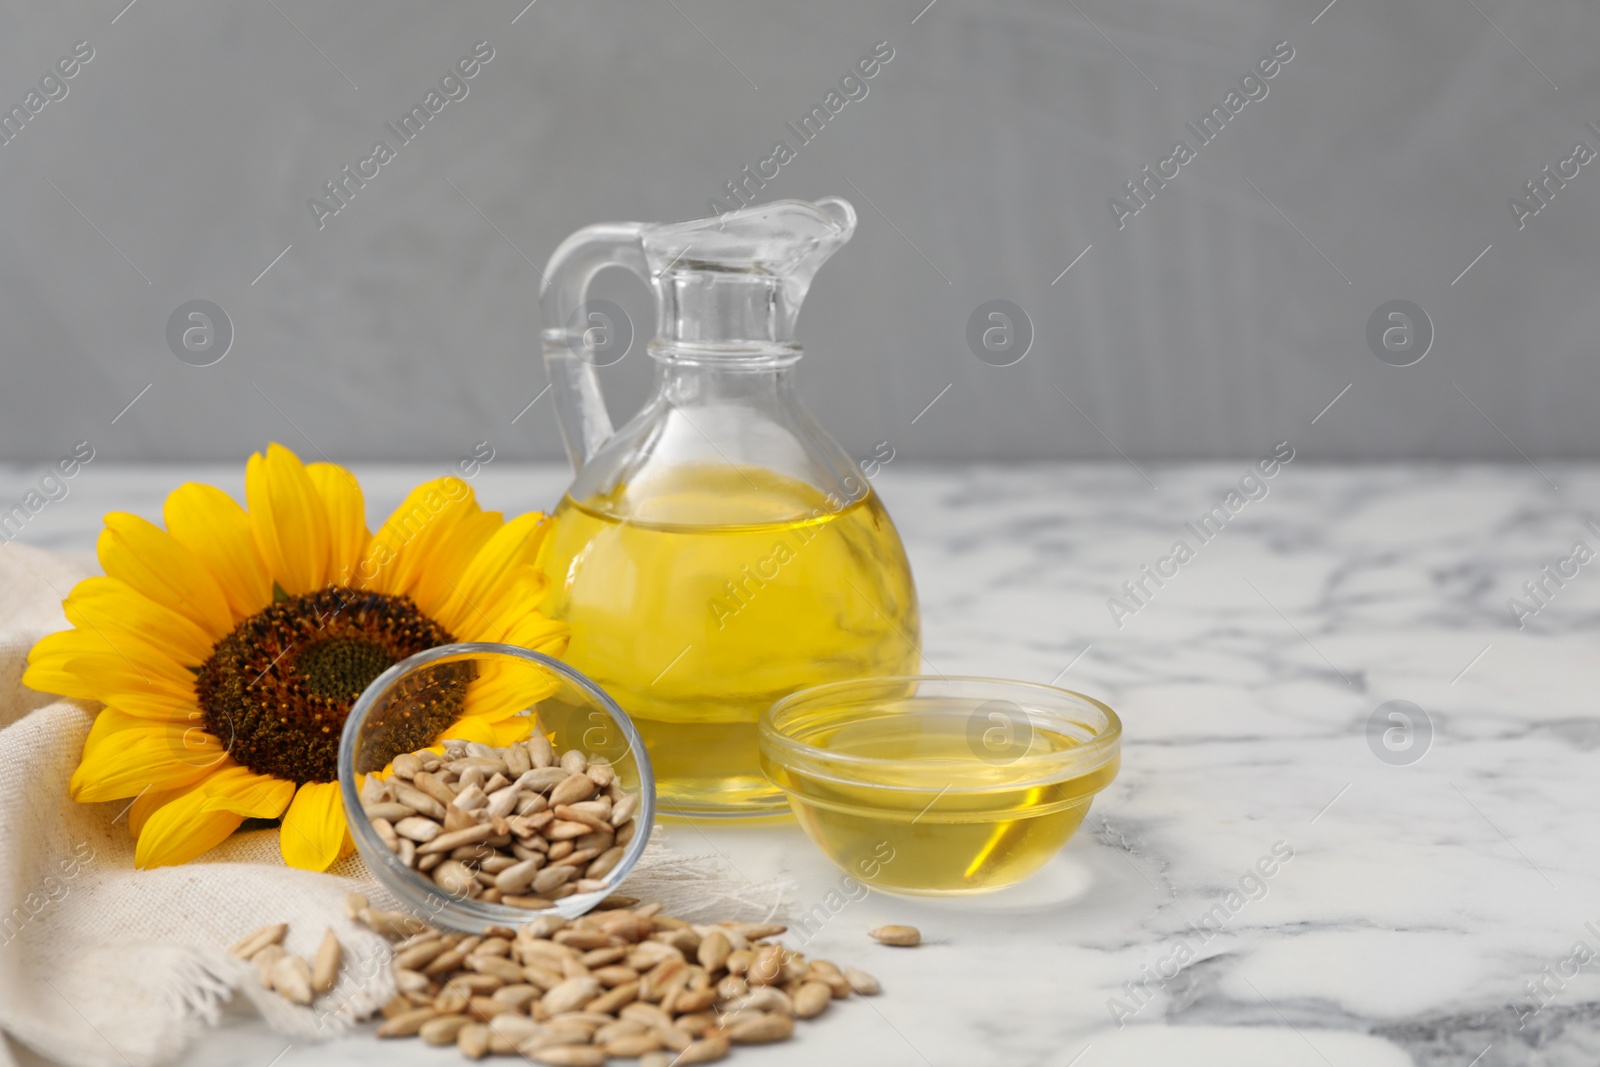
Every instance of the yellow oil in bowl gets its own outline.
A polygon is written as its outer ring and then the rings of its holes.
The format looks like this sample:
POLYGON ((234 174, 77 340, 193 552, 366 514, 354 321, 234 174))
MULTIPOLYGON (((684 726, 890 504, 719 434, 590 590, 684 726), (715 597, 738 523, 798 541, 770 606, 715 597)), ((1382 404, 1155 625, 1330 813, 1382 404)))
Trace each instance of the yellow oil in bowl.
POLYGON ((940 895, 988 892, 1015 884, 1041 868, 1067 842, 1085 818, 1094 795, 1111 782, 1119 767, 1120 723, 1110 708, 1085 696, 1048 686, 980 678, 907 677, 841 682, 805 690, 777 703, 761 721, 761 769, 783 791, 806 833, 842 869, 867 884, 893 892, 940 895))

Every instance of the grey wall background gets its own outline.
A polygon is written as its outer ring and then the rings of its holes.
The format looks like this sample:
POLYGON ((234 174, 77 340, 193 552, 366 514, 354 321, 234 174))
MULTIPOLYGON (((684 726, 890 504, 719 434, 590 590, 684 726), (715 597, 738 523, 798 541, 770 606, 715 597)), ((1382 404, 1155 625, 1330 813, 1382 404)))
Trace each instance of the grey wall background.
MULTIPOLYGON (((976 0, 818 1, 788 5, 711 0, 416 2, 84 0, 0 6, 0 102, 12 107, 81 39, 95 56, 0 154, 0 459, 51 459, 87 437, 107 459, 236 459, 272 440, 341 459, 417 459, 463 455, 485 438, 505 457, 559 457, 548 397, 515 418, 541 390, 535 274, 560 238, 589 221, 696 218, 744 164, 754 164, 880 40, 895 57, 770 184, 763 197, 846 195, 862 214, 857 238, 820 275, 801 321, 803 389, 816 414, 855 453, 886 437, 912 460, 1230 456, 1262 453, 1286 437, 1315 458, 1591 456, 1600 452, 1594 408, 1600 165, 1586 166, 1520 231, 1506 202, 1582 140, 1599 149, 1600 10, 1574 0, 976 0), (451 103, 321 231, 306 205, 482 39, 495 50, 465 99, 451 103), (1296 57, 1120 232, 1106 202, 1181 137, 1281 40, 1296 57), (1021 305, 1036 330, 1029 356, 1006 369, 980 363, 964 341, 968 315, 993 297, 1021 305), (1410 368, 1381 364, 1364 340, 1368 316, 1397 297, 1419 303, 1437 327, 1432 351, 1410 368), (224 307, 236 337, 221 363, 189 367, 167 348, 167 317, 191 298, 224 307)), ((643 399, 651 363, 639 349, 605 375, 619 417, 643 399)), ((645 289, 621 276, 600 289, 648 322, 645 289)))

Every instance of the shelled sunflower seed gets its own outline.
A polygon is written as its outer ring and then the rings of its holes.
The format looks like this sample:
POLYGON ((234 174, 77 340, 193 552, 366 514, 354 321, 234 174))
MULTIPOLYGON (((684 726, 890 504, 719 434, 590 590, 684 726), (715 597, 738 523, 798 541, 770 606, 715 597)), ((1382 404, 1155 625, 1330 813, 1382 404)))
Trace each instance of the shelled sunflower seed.
POLYGON ((805 956, 770 939, 786 930, 778 924, 735 922, 693 924, 661 914, 662 906, 611 896, 597 910, 572 920, 546 914, 516 930, 497 926, 477 935, 441 932, 403 914, 360 909, 367 924, 393 938, 396 995, 383 1009, 377 1037, 417 1037, 433 1045, 452 1044, 473 1060, 491 1054, 517 1054, 549 1067, 598 1067, 611 1058, 640 1058, 641 1067, 684 1067, 723 1059, 734 1045, 782 1041, 794 1036, 795 1020, 820 1016, 832 1000, 879 992, 877 980, 861 971, 805 956))
POLYGON ((591 762, 575 749, 558 755, 544 736, 500 748, 460 741, 446 741, 443 755, 425 749, 395 757, 389 779, 368 775, 361 790, 363 808, 378 835, 406 866, 428 876, 448 895, 536 910, 546 909, 563 896, 606 889, 603 879, 617 866, 638 829, 639 795, 623 791, 613 768, 604 761, 591 762))
POLYGON ((343 958, 342 946, 331 928, 326 930, 313 961, 287 953, 281 944, 288 931, 288 924, 279 923, 263 927, 243 937, 228 950, 232 955, 255 964, 261 985, 297 1005, 309 1006, 315 998, 331 991, 337 982, 343 958))

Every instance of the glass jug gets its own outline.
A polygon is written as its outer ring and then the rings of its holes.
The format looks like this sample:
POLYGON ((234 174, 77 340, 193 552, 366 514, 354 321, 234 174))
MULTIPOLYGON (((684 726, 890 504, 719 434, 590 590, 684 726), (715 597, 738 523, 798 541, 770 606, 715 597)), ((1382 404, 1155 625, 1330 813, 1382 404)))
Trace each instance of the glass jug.
POLYGON ((803 352, 794 339, 794 321, 817 268, 853 235, 857 216, 842 198, 811 203, 788 199, 682 224, 597 224, 574 233, 552 254, 541 293, 543 349, 563 438, 577 475, 557 509, 541 558, 550 583, 543 609, 572 629, 567 661, 601 685, 631 715, 649 751, 664 816, 756 816, 782 812, 786 800, 758 768, 757 719, 774 701, 800 689, 838 679, 917 673, 920 663, 920 621, 913 581, 899 536, 862 470, 803 408, 794 387, 792 370, 803 352), (608 265, 628 267, 653 287, 657 302, 654 395, 629 422, 614 431, 599 389, 596 366, 616 359, 620 308, 586 300, 590 279, 608 265))

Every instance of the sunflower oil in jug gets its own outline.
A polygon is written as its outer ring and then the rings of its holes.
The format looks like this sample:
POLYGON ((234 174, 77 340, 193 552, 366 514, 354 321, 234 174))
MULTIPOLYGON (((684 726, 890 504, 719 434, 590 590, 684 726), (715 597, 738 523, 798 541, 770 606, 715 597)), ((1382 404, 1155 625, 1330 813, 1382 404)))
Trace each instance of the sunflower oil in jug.
POLYGON ((551 584, 543 608, 572 629, 567 661, 604 687, 633 718, 649 751, 664 815, 749 816, 782 812, 786 802, 758 767, 756 719, 773 702, 800 688, 844 678, 914 673, 920 665, 920 626, 915 589, 900 539, 868 478, 801 406, 792 379, 802 350, 793 341, 793 320, 816 268, 852 234, 856 215, 846 202, 764 204, 718 218, 675 225, 612 224, 588 228, 568 239, 552 258, 543 295, 546 354, 565 440, 579 473, 557 508, 542 560, 551 584), (658 335, 648 348, 657 365, 654 396, 624 427, 612 432, 595 377, 612 327, 585 302, 588 281, 602 266, 629 265, 653 284, 659 304, 658 335))

